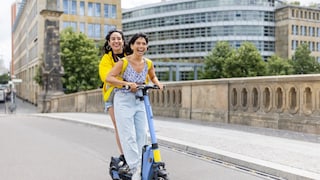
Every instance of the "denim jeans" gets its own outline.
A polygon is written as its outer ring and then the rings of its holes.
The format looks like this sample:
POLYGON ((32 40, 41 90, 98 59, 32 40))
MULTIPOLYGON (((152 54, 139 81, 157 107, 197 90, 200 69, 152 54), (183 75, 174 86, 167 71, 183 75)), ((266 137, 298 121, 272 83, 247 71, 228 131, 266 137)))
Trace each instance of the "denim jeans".
POLYGON ((136 93, 117 91, 114 98, 114 107, 115 117, 117 125, 119 137, 126 161, 130 168, 130 169, 134 169, 138 168, 139 164, 141 164, 142 150, 143 146, 147 143, 147 121, 145 107, 144 102, 136 98, 136 93))

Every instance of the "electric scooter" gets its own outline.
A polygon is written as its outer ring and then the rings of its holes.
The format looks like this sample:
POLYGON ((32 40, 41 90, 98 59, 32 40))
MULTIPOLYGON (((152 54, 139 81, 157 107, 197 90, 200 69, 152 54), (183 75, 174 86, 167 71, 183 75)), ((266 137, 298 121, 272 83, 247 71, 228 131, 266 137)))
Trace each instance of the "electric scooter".
MULTIPOLYGON (((165 167, 165 163, 161 161, 161 157, 159 147, 156 136, 154 126, 153 119, 153 115, 148 94, 148 89, 159 89, 159 87, 154 85, 138 85, 137 89, 142 91, 143 99, 145 106, 148 123, 149 130, 150 134, 151 144, 149 145, 145 145, 142 150, 142 155, 141 176, 142 180, 169 180, 168 174, 165 167)), ((110 164, 109 172, 113 180, 131 180, 131 174, 123 174, 118 171, 121 165, 121 160, 116 157, 112 157, 110 164)))

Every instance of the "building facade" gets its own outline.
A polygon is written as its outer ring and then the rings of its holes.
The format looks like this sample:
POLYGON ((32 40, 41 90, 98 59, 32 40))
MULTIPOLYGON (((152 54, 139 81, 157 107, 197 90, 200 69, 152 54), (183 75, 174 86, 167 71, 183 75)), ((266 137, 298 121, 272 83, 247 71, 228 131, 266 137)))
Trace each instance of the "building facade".
POLYGON ((277 8, 275 17, 276 23, 276 41, 275 45, 276 49, 276 54, 283 58, 292 58, 297 47, 303 43, 307 43, 311 52, 311 56, 315 57, 315 59, 320 63, 320 8, 315 8, 296 6, 292 6, 284 6, 277 8))
POLYGON ((153 59, 161 61, 168 60, 180 62, 202 62, 203 59, 212 49, 218 41, 228 41, 233 47, 238 48, 245 40, 254 43, 264 58, 271 56, 275 50, 275 24, 274 20, 275 8, 275 0, 244 0, 240 1, 228 0, 175 0, 137 7, 123 11, 123 19, 122 21, 124 34, 128 37, 137 32, 143 31, 149 35, 149 47, 148 56, 153 59))
MULTIPOLYGON (((17 95, 36 105, 38 96, 42 89, 38 86, 34 80, 38 67, 41 62, 44 51, 44 18, 39 13, 46 8, 47 0, 22 0, 18 12, 13 21, 12 30, 12 70, 17 78, 22 79, 22 83, 17 86, 17 95)), ((110 29, 115 28, 122 29, 121 22, 122 17, 121 10, 121 1, 117 0, 110 0, 106 1, 102 0, 57 0, 57 10, 63 12, 59 20, 59 26, 61 30, 67 27, 72 27, 75 31, 85 33, 90 38, 96 40, 103 40, 106 34, 110 29)))
POLYGON ((228 41, 232 47, 236 48, 240 47, 243 42, 252 42, 260 52, 262 57, 266 59, 275 53, 275 26, 274 17, 276 4, 275 0, 243 0, 239 1, 231 0, 176 0, 174 1, 165 1, 158 3, 142 6, 126 10, 123 10, 123 18, 122 23, 124 33, 127 39, 135 33, 142 31, 148 34, 149 38, 149 44, 148 57, 155 61, 157 68, 157 74, 160 80, 186 80, 197 79, 197 73, 203 69, 203 60, 213 48, 218 41, 228 41))

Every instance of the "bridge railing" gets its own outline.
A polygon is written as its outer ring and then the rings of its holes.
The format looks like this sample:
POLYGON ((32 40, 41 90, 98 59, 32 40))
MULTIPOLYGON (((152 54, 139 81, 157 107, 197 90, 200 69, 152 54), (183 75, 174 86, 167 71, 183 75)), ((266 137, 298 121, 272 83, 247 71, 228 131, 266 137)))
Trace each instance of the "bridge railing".
MULTIPOLYGON (((320 75, 316 74, 310 75, 274 76, 263 77, 245 78, 237 78, 208 80, 186 81, 165 83, 166 87, 164 91, 150 90, 150 96, 154 115, 160 116, 216 122, 228 123, 270 128, 290 130, 301 132, 320 134, 320 75)), ((103 112, 104 108, 102 97, 101 89, 60 96, 51 99, 49 112, 103 112)))

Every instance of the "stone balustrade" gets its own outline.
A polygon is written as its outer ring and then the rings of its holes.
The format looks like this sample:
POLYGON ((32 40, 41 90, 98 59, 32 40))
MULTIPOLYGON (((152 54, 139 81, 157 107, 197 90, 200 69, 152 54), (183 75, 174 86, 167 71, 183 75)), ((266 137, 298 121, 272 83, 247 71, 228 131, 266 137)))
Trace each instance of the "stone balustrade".
MULTIPOLYGON (((166 88, 162 91, 156 90, 150 90, 150 99, 152 106, 154 115, 160 116, 216 122, 229 123, 288 130, 310 133, 320 134, 320 75, 315 74, 309 75, 271 76, 247 78, 237 78, 175 82, 165 83, 166 88)), ((102 97, 101 89, 83 92, 51 98, 49 112, 103 112, 104 108, 102 97)))

